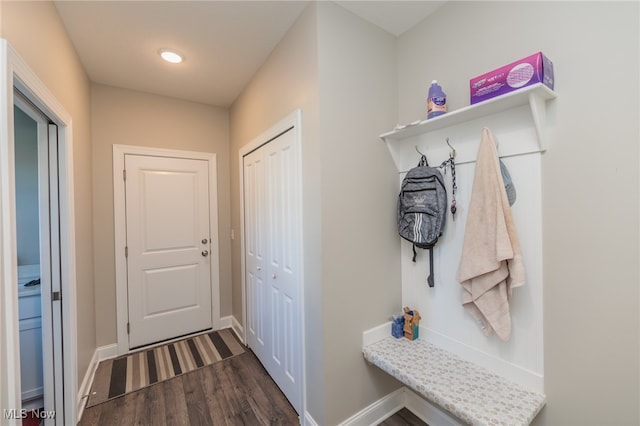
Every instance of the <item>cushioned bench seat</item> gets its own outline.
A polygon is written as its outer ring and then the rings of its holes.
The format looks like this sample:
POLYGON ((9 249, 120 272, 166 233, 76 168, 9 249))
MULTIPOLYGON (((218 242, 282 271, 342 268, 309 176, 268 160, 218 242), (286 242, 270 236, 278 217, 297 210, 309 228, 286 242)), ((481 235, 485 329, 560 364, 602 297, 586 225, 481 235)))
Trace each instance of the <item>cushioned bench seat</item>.
POLYGON ((363 348, 364 356, 368 362, 380 368, 425 398, 441 407, 463 421, 473 425, 529 425, 545 403, 545 395, 527 390, 523 387, 459 357, 452 353, 437 347, 421 339, 413 341, 403 338, 387 337, 363 348))

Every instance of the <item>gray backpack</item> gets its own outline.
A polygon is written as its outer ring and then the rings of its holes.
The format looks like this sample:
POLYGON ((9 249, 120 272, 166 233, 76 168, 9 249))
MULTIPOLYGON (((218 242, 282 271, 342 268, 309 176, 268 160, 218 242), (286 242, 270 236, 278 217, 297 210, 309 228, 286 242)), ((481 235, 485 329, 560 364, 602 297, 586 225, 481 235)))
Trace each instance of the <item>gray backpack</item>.
POLYGON ((447 193, 442 174, 437 168, 429 166, 426 157, 422 155, 418 166, 408 171, 402 183, 398 201, 398 229, 400 236, 413 244, 413 262, 416 260, 416 247, 429 250, 430 271, 427 281, 430 287, 434 287, 433 268, 433 248, 442 234, 445 225, 447 213, 447 193))

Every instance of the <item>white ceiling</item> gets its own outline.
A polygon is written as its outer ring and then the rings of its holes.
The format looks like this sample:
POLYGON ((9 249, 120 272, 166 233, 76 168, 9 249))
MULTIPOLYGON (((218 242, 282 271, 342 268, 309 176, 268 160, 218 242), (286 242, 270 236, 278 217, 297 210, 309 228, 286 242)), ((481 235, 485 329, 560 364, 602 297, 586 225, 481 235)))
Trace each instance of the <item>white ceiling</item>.
MULTIPOLYGON (((307 5, 307 0, 287 1, 215 1, 98 1, 94 0, 76 1, 55 0, 55 4, 72 41, 92 82, 225 107, 230 106, 307 5), (162 48, 172 48, 184 55, 185 61, 177 65, 166 63, 159 58, 158 50, 162 48)), ((399 35, 423 19, 441 5, 443 1, 352 1, 336 1, 343 7, 395 35, 399 35)))
POLYGON ((423 20, 441 6, 446 1, 424 0, 420 1, 416 0, 403 1, 399 0, 371 0, 367 1, 357 0, 335 1, 334 2, 364 19, 384 29, 397 37, 423 20))

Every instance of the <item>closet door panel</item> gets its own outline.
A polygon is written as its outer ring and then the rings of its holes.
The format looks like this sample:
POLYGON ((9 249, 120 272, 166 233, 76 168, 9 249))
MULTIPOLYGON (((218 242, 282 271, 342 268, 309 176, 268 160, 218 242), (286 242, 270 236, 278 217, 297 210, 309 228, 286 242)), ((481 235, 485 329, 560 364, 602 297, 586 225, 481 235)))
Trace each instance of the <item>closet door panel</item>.
POLYGON ((264 205, 266 199, 264 181, 265 173, 264 162, 259 151, 246 156, 244 160, 244 181, 245 227, 245 270, 247 297, 249 303, 247 315, 248 338, 251 346, 258 356, 262 355, 266 350, 265 344, 267 328, 266 295, 264 263, 265 263, 266 226, 264 205))
POLYGON ((244 157, 245 249, 247 299, 248 342, 269 373, 296 409, 300 409, 302 402, 302 351, 301 324, 302 320, 301 293, 300 219, 300 177, 298 155, 295 132, 288 131, 244 157), (257 169, 260 164, 262 173, 255 173, 252 169, 257 169), (261 289, 255 284, 259 279, 261 289))

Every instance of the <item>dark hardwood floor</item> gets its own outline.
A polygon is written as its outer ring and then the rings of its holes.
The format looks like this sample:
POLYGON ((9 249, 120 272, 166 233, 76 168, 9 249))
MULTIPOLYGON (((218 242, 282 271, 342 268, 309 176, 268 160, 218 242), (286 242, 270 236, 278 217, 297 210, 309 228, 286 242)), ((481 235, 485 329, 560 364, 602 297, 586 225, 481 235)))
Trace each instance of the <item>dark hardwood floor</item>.
POLYGON ((129 425, 183 425, 187 426, 208 425, 290 425, 299 423, 297 414, 251 351, 247 349, 245 353, 237 356, 148 387, 113 400, 85 409, 80 425, 122 426, 129 425))
MULTIPOLYGON (((189 426, 210 425, 299 425, 298 415, 251 351, 247 349, 245 353, 232 358, 151 386, 110 401, 85 409, 79 426, 117 426, 140 425, 166 426, 179 425, 189 426)), ((408 410, 404 409, 382 423, 383 426, 426 425, 408 410)))

